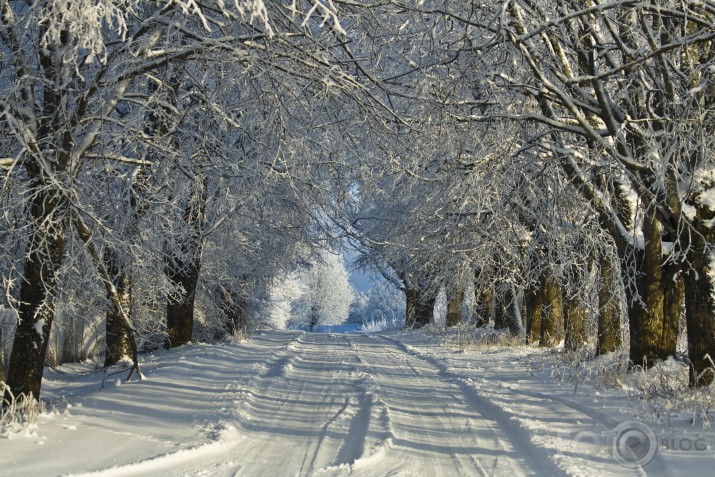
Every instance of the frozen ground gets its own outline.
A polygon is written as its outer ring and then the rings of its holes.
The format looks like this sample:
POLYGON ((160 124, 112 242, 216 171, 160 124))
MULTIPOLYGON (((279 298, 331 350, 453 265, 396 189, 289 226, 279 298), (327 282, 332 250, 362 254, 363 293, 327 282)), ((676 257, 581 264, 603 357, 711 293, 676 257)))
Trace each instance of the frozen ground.
POLYGON ((655 417, 636 396, 621 389, 596 387, 590 380, 554 380, 562 372, 555 354, 531 348, 484 348, 462 352, 438 345, 439 338, 420 333, 344 334, 289 332, 262 332, 243 344, 195 345, 143 357, 145 380, 124 383, 111 376, 100 390, 104 372, 64 368, 69 375, 47 370, 42 396, 56 404, 57 412, 41 416, 32 428, 22 433, 6 433, 0 439, 0 475, 23 476, 79 475, 118 476, 175 475, 198 476, 401 475, 450 476, 602 475, 711 476, 715 462, 714 431, 673 410, 655 417))

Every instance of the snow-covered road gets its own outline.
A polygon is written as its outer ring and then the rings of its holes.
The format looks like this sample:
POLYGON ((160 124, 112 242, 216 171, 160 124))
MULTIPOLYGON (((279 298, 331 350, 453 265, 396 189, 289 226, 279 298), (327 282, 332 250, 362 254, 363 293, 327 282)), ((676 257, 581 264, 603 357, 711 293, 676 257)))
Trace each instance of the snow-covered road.
MULTIPOLYGON (((364 475, 486 476, 569 475, 694 475, 700 469, 706 473, 715 462, 711 441, 704 451, 675 453, 657 452, 647 466, 631 465, 650 449, 635 449, 633 456, 614 449, 614 428, 629 420, 620 397, 562 387, 513 353, 539 352, 525 347, 520 351, 499 349, 457 354, 424 335, 404 333, 382 335, 264 332, 241 344, 191 346, 146 357, 144 368, 147 380, 97 389, 98 372, 83 376, 60 375, 46 381, 44 392, 58 400, 61 413, 41 419, 34 431, 0 440, 0 475, 86 475, 123 476, 136 475, 239 476, 364 475)), ((638 431, 637 424, 628 424, 627 432, 638 431)))

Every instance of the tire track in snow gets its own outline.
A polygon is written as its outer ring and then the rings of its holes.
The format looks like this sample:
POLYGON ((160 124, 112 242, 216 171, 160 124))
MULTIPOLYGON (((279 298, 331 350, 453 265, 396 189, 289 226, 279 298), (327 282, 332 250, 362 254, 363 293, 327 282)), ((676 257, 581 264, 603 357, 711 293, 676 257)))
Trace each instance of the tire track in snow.
MULTIPOLYGON (((211 372, 211 399, 215 403, 211 418, 206 421, 213 433, 211 441, 123 466, 106 469, 90 475, 114 476, 151 474, 196 476, 261 475, 460 475, 518 476, 525 475, 563 475, 548 449, 531 440, 532 432, 522 427, 517 415, 497 400, 521 391, 517 388, 506 387, 495 390, 496 382, 485 383, 484 393, 463 376, 449 370, 448 361, 425 354, 390 337, 267 332, 215 358, 227 360, 211 372)), ((569 408, 568 398, 550 400, 556 410, 569 408)), ((545 399, 540 393, 524 390, 535 401, 545 399)))
POLYGON ((564 460, 567 469, 575 475, 604 475, 664 476, 676 475, 658 452, 647 467, 631 469, 619 465, 616 459, 602 448, 612 446, 612 430, 623 421, 617 420, 617 416, 607 414, 565 397, 522 388, 518 384, 501 382, 494 378, 465 378, 449 370, 446 360, 433 357, 391 338, 386 338, 406 352, 430 363, 440 370, 443 377, 458 384, 478 400, 497 407, 496 412, 502 415, 500 421, 505 422, 516 432, 530 436, 530 447, 538 453, 551 454, 550 458, 557 466, 559 461, 564 460), (555 420, 570 424, 566 431, 554 431, 555 420), (533 428, 534 424, 539 418, 548 423, 547 429, 533 428), (592 447, 584 457, 579 455, 580 446, 592 447), (601 455, 596 460, 591 454, 601 455))
POLYGON ((251 390, 252 399, 246 402, 244 409, 237 409, 237 426, 250 438, 245 440, 240 452, 245 458, 238 464, 236 475, 270 474, 270 469, 279 469, 279 474, 304 475, 311 475, 336 463, 336 459, 349 456, 347 451, 341 451, 351 429, 355 431, 354 416, 360 414, 361 390, 358 382, 363 377, 358 373, 359 359, 345 336, 321 334, 304 334, 287 350, 290 354, 279 353, 251 390))
MULTIPOLYGON (((420 404, 423 409, 395 395, 395 389, 385 396, 387 389, 378 390, 389 407, 396 437, 394 444, 418 452, 429 454, 441 461, 442 474, 445 466, 444 457, 449 454, 454 462, 455 475, 544 475, 557 476, 566 474, 548 457, 549 451, 536 446, 529 439, 526 431, 496 404, 484 398, 455 375, 449 373, 443 363, 428 356, 424 356, 410 349, 397 339, 381 336, 382 345, 394 349, 392 353, 374 353, 379 370, 373 371, 375 376, 385 375, 385 369, 393 366, 409 369, 409 379, 403 382, 404 394, 420 404), (410 413, 422 414, 423 419, 410 419, 410 413), (423 396, 413 388, 423 386, 423 396), (398 421, 406 419, 407 424, 398 425, 398 421), (388 363, 378 361, 385 358, 389 359, 388 363)), ((382 379, 383 386, 388 383, 382 379)))

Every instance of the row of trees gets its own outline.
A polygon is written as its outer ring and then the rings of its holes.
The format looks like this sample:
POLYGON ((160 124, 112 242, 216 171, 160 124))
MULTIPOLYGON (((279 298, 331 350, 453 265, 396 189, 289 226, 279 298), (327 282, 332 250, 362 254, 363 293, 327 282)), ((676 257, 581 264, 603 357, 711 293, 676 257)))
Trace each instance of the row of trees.
MULTIPOLYGON (((329 198, 340 163, 331 145, 345 116, 379 118, 390 112, 353 75, 355 67, 333 4, 322 0, 285 2, 190 0, 94 0, 62 1, 0 1, 0 147, 2 167, 2 270, 6 309, 17 310, 6 383, 5 404, 21 395, 39 397, 43 368, 58 311, 65 317, 87 312, 86 323, 104 308, 106 366, 130 355, 138 372, 137 354, 142 346, 155 346, 157 333, 165 346, 179 346, 193 339, 196 300, 209 302, 230 332, 242 327, 246 299, 296 262, 299 250, 320 246, 321 202, 329 198)), ((74 324, 60 321, 64 336, 74 324)))
POLYGON ((593 339, 584 323, 590 314, 598 317, 596 342, 600 353, 619 347, 621 316, 625 314, 632 362, 649 364, 675 352, 681 308, 685 309, 692 384, 708 384, 713 378, 710 356, 715 355, 715 274, 711 269, 715 203, 713 199, 714 3, 664 0, 451 2, 445 1, 357 3, 339 0, 264 1, 256 0, 78 0, 0 1, 0 163, 3 168, 1 264, 5 308, 17 310, 5 401, 21 394, 39 396, 42 371, 56 316, 101 315, 108 365, 129 354, 138 372, 137 353, 143 344, 175 346, 191 341, 195 328, 215 315, 230 332, 246 325, 248 302, 258 296, 341 231, 363 254, 362 260, 405 291, 407 326, 428 323, 439 288, 448 290, 448 324, 456 323, 465 292, 473 290, 476 313, 515 333, 526 332, 529 340, 548 347, 564 339, 571 349, 593 339), (194 321, 196 302, 204 315, 194 321))
POLYGON ((715 100, 715 58, 712 2, 629 1, 583 2, 511 0, 503 2, 420 2, 420 6, 395 1, 394 19, 400 26, 391 46, 408 55, 398 76, 417 132, 397 160, 382 165, 379 181, 370 183, 346 225, 368 251, 365 261, 388 266, 407 294, 407 322, 419 325, 429 321, 437 290, 446 286, 455 305, 473 284, 476 289, 476 306, 481 316, 494 316, 496 325, 520 332, 518 308, 525 320, 528 339, 550 347, 565 338, 567 347, 575 349, 591 339, 584 324, 590 310, 597 318, 598 352, 609 352, 620 345, 620 312, 626 313, 631 362, 645 366, 675 353, 681 313, 684 305, 692 385, 712 383, 715 351, 715 289, 713 285, 713 127, 715 100))

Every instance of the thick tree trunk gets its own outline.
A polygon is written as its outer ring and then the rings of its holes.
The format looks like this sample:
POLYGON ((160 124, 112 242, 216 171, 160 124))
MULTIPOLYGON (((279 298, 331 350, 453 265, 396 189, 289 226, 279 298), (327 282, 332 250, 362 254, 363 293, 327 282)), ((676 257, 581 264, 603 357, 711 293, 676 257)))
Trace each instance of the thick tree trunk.
POLYGON ((206 193, 207 181, 206 176, 196 176, 194 190, 185 211, 184 219, 189 227, 189 234, 180 245, 180 252, 171 254, 165 270, 167 277, 171 282, 176 292, 167 297, 167 325, 165 346, 169 348, 184 345, 192 340, 195 296, 200 270, 202 247, 202 232, 207 198, 206 193))
MULTIPOLYGON (((55 313, 55 298, 59 284, 57 274, 62 262, 66 239, 66 224, 65 209, 58 193, 49 192, 39 183, 34 189, 35 193, 31 206, 31 233, 27 248, 22 280, 20 286, 20 304, 18 312, 18 321, 9 362, 7 383, 15 398, 25 394, 39 400, 44 363, 50 338, 50 333, 55 313)), ((6 393, 4 400, 9 402, 13 399, 10 393, 6 393)))
POLYGON ((540 338, 541 318, 543 298, 542 293, 542 285, 543 277, 540 277, 539 281, 530 285, 524 293, 525 303, 526 327, 526 344, 538 343, 540 338))
POLYGON ((544 279, 542 286, 542 295, 543 299, 541 319, 541 324, 539 344, 540 347, 550 347, 557 346, 564 338, 564 323, 562 297, 562 289, 561 285, 551 274, 547 274, 544 279))
POLYGON ((564 338, 564 346, 567 351, 576 351, 584 346, 588 343, 588 332, 587 311, 585 306, 581 299, 576 296, 570 295, 566 295, 563 299, 565 337, 564 338))
POLYGON ((453 293, 448 302, 447 308, 446 325, 448 327, 455 326, 462 322, 462 310, 464 299, 464 292, 465 291, 461 290, 453 293))
POLYGON ((475 310, 476 316, 476 328, 487 324, 493 319, 494 311, 493 289, 486 289, 476 293, 475 301, 476 300, 475 310))
POLYGON ((602 355, 616 351, 622 345, 621 318, 620 302, 616 292, 615 274, 612 261, 607 258, 600 259, 600 276, 598 296, 599 301, 597 355, 602 355))
POLYGON ((166 348, 178 347, 191 341, 193 332, 193 322, 196 286, 198 282, 199 270, 198 263, 189 264, 185 269, 181 269, 169 276, 172 284, 178 291, 167 298, 167 320, 166 339, 165 344, 166 348))
POLYGON ((695 221, 695 231, 691 233, 687 257, 689 265, 685 274, 685 304, 688 344, 688 356, 690 363, 690 386, 702 386, 711 384, 714 380, 715 342, 715 272, 713 268, 712 253, 709 249, 715 241, 715 231, 711 230, 705 223, 711 221, 715 214, 698 209, 695 221))
POLYGON ((409 288, 406 290, 407 304, 407 315, 406 328, 419 328, 428 324, 432 321, 435 302, 436 298, 430 294, 428 294, 417 288, 409 288))
POLYGON ((26 196, 30 198, 28 236, 22 280, 20 284, 20 303, 18 311, 18 321, 9 362, 7 384, 11 392, 5 392, 3 406, 21 395, 30 396, 39 399, 44 364, 55 312, 55 297, 58 291, 58 274, 63 258, 66 240, 67 214, 66 202, 58 185, 63 183, 74 143, 65 123, 64 109, 67 90, 56 86, 63 84, 61 56, 56 52, 64 47, 69 36, 62 32, 59 45, 48 45, 40 50, 39 59, 44 82, 41 97, 41 112, 36 104, 26 104, 27 108, 36 108, 36 112, 40 113, 39 126, 35 139, 27 144, 28 150, 25 160, 25 167, 29 180, 26 196))
POLYGON ((429 324, 433 321, 436 298, 430 294, 421 293, 418 302, 415 324, 417 328, 425 326, 429 324))
POLYGON ((662 284, 662 288, 664 296, 663 309, 663 327, 661 339, 661 347, 665 357, 676 355, 680 324, 683 308, 685 293, 685 280, 683 272, 683 266, 678 263, 672 263, 670 262, 663 266, 662 284))
POLYGON ((663 272, 662 263, 662 246, 661 231, 662 227, 655 217, 652 211, 647 210, 644 217, 643 230, 645 244, 643 250, 636 250, 634 254, 636 269, 636 285, 639 297, 633 297, 631 287, 626 287, 627 293, 630 336, 630 361, 635 365, 649 367, 658 360, 667 358, 670 345, 664 346, 663 339, 664 315, 663 311, 664 299, 662 279, 663 272))
POLYGON ((508 289, 504 294, 504 296, 496 300, 495 306, 494 329, 509 329, 512 336, 518 336, 520 332, 520 324, 515 309, 516 303, 516 299, 512 289, 508 289))
POLYGON ((117 298, 120 302, 121 310, 110 299, 106 314, 106 350, 104 366, 108 367, 113 365, 123 358, 131 356, 132 351, 131 349, 129 333, 122 319, 122 310, 131 315, 132 303, 132 290, 131 277, 125 273, 119 271, 117 266, 109 268, 110 264, 107 263, 110 276, 117 278, 115 283, 117 298))

